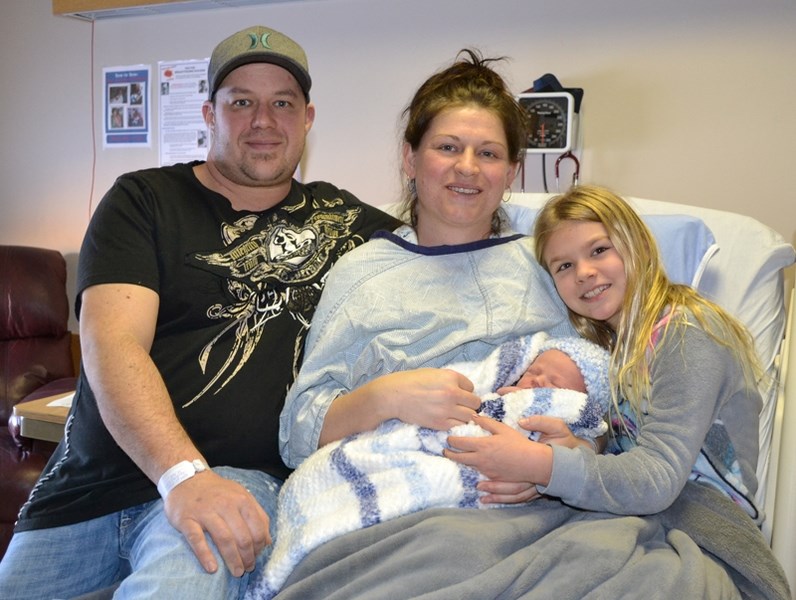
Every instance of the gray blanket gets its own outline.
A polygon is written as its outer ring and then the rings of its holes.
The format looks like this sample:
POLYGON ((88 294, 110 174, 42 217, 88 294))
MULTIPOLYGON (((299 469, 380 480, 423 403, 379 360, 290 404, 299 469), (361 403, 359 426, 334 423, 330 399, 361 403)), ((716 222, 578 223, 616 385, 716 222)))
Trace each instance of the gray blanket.
POLYGON ((786 578, 756 526, 742 510, 715 490, 689 482, 678 500, 667 510, 655 516, 621 516, 576 510, 552 499, 542 499, 525 506, 484 511, 434 508, 347 534, 314 550, 298 565, 277 598, 281 600, 356 600, 421 598, 425 600, 632 598, 791 598, 786 578))

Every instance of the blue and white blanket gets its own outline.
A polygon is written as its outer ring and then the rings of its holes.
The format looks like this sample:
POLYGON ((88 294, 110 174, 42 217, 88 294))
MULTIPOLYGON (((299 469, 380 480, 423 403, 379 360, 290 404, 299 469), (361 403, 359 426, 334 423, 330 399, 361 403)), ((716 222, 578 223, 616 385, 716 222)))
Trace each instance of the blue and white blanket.
MULTIPOLYGON (((446 431, 437 431, 392 419, 381 424, 376 430, 361 433, 323 447, 309 457, 287 480, 280 493, 275 546, 264 572, 247 593, 247 598, 273 598, 294 568, 311 550, 343 534, 428 508, 440 507, 487 508, 498 505, 480 503, 476 484, 484 477, 475 470, 442 457, 448 436, 485 436, 490 434, 472 422, 446 431)), ((605 394, 586 394, 572 390, 547 388, 525 389, 500 396, 490 391, 516 382, 542 348, 546 335, 537 334, 502 344, 485 360, 478 363, 458 363, 449 367, 469 377, 483 400, 480 412, 525 433, 518 425, 519 419, 532 415, 546 415, 562 418, 577 437, 594 438, 606 433, 607 426, 604 420, 608 399, 605 394)))

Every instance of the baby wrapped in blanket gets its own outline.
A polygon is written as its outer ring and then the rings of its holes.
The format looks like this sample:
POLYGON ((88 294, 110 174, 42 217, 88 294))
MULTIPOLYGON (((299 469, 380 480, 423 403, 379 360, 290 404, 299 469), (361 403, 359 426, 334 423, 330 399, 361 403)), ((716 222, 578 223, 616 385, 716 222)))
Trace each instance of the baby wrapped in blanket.
MULTIPOLYGON (((308 458, 287 480, 280 493, 275 546, 263 574, 248 591, 247 598, 271 598, 276 594, 293 569, 312 549, 342 534, 427 508, 440 507, 485 508, 497 505, 480 503, 476 484, 484 478, 475 470, 442 457, 449 435, 466 436, 491 435, 473 422, 445 431, 437 431, 391 419, 381 424, 376 430, 360 433, 322 447, 308 458)), ((543 332, 508 341, 497 347, 484 361, 455 363, 446 367, 466 375, 474 384, 474 392, 483 399, 479 412, 527 434, 518 424, 519 419, 533 415, 544 415, 562 418, 577 437, 593 439, 608 432, 604 418, 610 399, 608 376, 608 352, 582 338, 550 338, 543 332), (515 390, 500 396, 494 391, 515 384, 515 390)))

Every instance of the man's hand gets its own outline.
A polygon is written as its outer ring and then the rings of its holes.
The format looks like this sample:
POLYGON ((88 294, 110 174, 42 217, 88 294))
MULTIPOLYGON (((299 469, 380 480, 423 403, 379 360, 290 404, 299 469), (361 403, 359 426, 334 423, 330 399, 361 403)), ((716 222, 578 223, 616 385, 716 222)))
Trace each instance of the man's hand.
MULTIPOLYGON (((105 284, 89 287, 83 293, 80 327, 84 369, 96 396, 101 418, 116 442, 153 482, 157 482, 163 471, 183 458, 202 456, 179 421, 167 388, 149 353, 154 337, 159 309, 159 295, 149 288, 128 284, 105 284)), ((207 542, 205 534, 210 536, 231 572, 237 577, 255 568, 257 554, 270 542, 268 517, 252 495, 237 483, 206 470, 178 484, 167 496, 164 507, 168 520, 186 539, 206 571, 215 572, 218 568, 217 561, 207 542)))
POLYGON ((176 486, 168 495, 164 503, 166 516, 171 524, 182 533, 205 570, 213 574, 219 567, 205 536, 206 532, 213 541, 233 576, 239 577, 255 568, 257 556, 265 546, 271 543, 269 531, 269 518, 252 494, 239 484, 207 470, 197 474, 176 486))

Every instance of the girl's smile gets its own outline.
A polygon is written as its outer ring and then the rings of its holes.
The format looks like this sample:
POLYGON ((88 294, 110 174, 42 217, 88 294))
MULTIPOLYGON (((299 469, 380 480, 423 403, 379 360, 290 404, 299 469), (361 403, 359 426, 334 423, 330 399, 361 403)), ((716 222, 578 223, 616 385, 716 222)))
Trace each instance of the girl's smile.
POLYGON ((615 331, 619 322, 626 289, 626 278, 623 260, 611 241, 605 228, 601 223, 586 221, 566 221, 551 234, 545 248, 545 262, 563 302, 573 311, 585 317, 607 322, 615 331))

